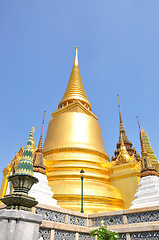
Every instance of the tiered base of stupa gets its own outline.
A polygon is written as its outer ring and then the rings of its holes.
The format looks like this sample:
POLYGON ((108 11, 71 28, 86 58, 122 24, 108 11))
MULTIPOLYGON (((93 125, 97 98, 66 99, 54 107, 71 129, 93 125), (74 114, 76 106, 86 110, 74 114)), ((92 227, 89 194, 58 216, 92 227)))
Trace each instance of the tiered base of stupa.
POLYGON ((159 177, 149 175, 151 176, 148 176, 142 177, 139 183, 139 188, 138 188, 136 193, 134 197, 135 197, 135 199, 131 204, 131 205, 130 209, 134 208, 138 208, 145 207, 155 206, 159 205, 159 177))
POLYGON ((57 204, 57 199, 56 201, 53 197, 53 191, 52 193, 51 188, 48 184, 47 176, 44 174, 38 172, 34 172, 34 177, 38 178, 39 182, 36 184, 34 184, 29 192, 29 195, 35 198, 38 202, 39 203, 48 205, 56 207, 60 207, 57 204))

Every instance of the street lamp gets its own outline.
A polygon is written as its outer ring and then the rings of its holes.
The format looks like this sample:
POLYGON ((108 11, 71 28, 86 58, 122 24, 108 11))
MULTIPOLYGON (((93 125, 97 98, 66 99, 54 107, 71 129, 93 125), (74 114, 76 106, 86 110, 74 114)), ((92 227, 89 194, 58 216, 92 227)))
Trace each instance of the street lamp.
POLYGON ((84 175, 84 171, 83 168, 80 172, 81 176, 81 213, 84 213, 83 204, 83 183, 84 175))

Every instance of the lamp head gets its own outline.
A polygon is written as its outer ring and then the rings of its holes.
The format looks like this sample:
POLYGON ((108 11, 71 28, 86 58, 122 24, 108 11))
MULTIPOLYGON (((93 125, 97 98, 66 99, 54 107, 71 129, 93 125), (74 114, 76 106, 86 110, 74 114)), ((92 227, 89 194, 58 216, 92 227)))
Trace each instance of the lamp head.
POLYGON ((84 176, 84 172, 85 173, 83 169, 80 171, 81 176, 84 176))

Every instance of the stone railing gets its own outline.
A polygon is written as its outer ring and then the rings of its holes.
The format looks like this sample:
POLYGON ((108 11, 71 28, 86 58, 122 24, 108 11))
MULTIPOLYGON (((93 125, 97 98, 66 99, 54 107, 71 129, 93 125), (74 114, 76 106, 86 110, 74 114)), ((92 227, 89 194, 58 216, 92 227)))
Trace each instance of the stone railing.
POLYGON ((35 213, 43 216, 43 221, 40 228, 39 233, 39 239, 42 240, 91 240, 96 238, 91 238, 89 235, 90 228, 89 227, 89 221, 88 216, 87 214, 83 214, 69 210, 59 208, 51 207, 47 207, 49 206, 39 204, 33 211, 35 213))
POLYGON ((96 240, 98 238, 91 238, 89 235, 89 231, 102 225, 107 225, 107 228, 114 230, 118 232, 120 236, 120 240, 159 240, 159 207, 154 207, 135 209, 103 213, 99 214, 94 214, 86 215, 88 214, 83 214, 69 210, 58 208, 51 207, 44 205, 39 204, 33 211, 38 214, 43 215, 43 221, 40 228, 39 235, 39 240, 92 240, 92 239, 96 240))

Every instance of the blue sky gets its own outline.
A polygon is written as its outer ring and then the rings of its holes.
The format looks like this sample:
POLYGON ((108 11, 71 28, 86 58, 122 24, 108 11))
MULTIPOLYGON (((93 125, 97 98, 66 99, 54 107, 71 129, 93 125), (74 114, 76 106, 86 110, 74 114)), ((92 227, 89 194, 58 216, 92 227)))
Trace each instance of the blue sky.
POLYGON ((118 140, 119 130, 119 123, 117 99, 117 93, 119 93, 123 120, 128 137, 140 154, 140 145, 136 115, 139 115, 139 119, 149 136, 154 151, 159 159, 159 112, 158 108, 159 96, 159 1, 135 0, 99 0, 83 0, 79 1, 73 0, 62 1, 58 0, 29 0, 25 1, 15 0, 1 1, 0 14, 0 84, 1 88, 0 101, 1 113, 0 124, 1 128, 0 161, 0 181, 2 177, 2 169, 10 163, 15 151, 19 151, 20 143, 25 147, 32 125, 36 128, 35 134, 36 146, 38 142, 44 110, 46 110, 46 119, 44 129, 44 137, 47 130, 48 122, 51 117, 51 113, 55 111, 66 89, 71 72, 74 58, 75 46, 79 46, 79 55, 80 71, 87 96, 92 105, 93 111, 99 118, 106 152, 112 157, 118 140))

